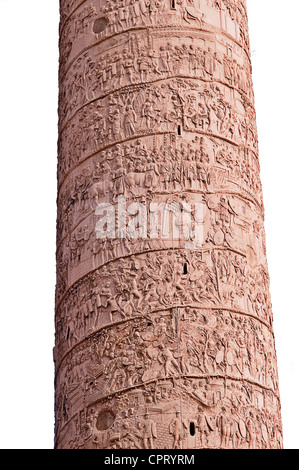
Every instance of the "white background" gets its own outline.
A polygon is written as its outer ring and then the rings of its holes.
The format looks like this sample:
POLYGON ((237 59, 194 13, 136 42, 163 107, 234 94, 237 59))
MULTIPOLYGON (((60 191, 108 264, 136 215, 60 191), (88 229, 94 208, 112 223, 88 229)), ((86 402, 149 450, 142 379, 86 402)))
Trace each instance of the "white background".
MULTIPOLYGON (((4 449, 52 449, 54 425, 54 375, 52 353, 54 342, 55 239, 56 207, 57 78, 58 62, 58 0, 0 0, 0 61, 1 71, 0 75, 1 201, 1 251, 0 264, 1 286, 1 397, 1 427, 0 446, 4 449)), ((299 449, 298 421, 299 417, 298 384, 299 380, 298 349, 299 316, 298 307, 298 210, 299 166, 298 143, 299 134, 298 119, 299 100, 298 91, 298 30, 299 0, 247 0, 249 18, 255 93, 259 135, 261 168, 266 214, 267 247, 274 315, 284 430, 285 449, 299 449)))

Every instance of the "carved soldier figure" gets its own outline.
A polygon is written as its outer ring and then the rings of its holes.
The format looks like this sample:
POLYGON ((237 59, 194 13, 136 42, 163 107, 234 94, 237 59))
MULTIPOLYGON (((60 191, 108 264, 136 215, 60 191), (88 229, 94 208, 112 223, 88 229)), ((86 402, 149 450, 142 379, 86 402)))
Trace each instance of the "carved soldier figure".
POLYGON ((147 82, 149 77, 150 65, 151 65, 149 59, 148 55, 144 52, 141 52, 140 57, 137 61, 139 68, 140 77, 142 82, 147 82))
POLYGON ((124 49, 123 54, 123 66, 128 78, 129 82, 129 83, 133 83, 135 80, 134 72, 136 72, 134 60, 134 56, 127 50, 129 49, 124 49))
POLYGON ((131 104, 128 104, 125 109, 124 120, 124 127, 126 135, 129 136, 133 135, 135 132, 135 126, 137 122, 137 116, 131 104))
POLYGON ((144 448, 147 449, 154 449, 155 447, 155 439, 157 439, 157 431, 156 422, 150 418, 148 413, 144 414, 145 419, 143 423, 143 440, 144 448))
POLYGON ((197 426, 200 438, 199 437, 201 447, 208 447, 209 436, 210 432, 214 429, 212 429, 207 417, 204 412, 202 407, 200 405, 198 408, 197 422, 197 426))
POLYGON ((164 365, 164 370, 165 376, 171 376, 178 373, 180 369, 179 363, 178 362, 169 348, 162 345, 158 346, 160 347, 159 362, 164 365))
POLYGON ((254 418, 252 412, 251 413, 250 411, 249 416, 246 421, 247 435, 247 437, 249 449, 256 449, 256 432, 254 422, 254 418))
POLYGON ((100 311, 100 309, 102 305, 100 293, 99 287, 98 289, 96 282, 94 282, 92 292, 92 300, 94 305, 95 315, 93 328, 95 328, 99 319, 100 311))
POLYGON ((220 414, 217 419, 217 424, 220 435, 221 440, 220 445, 221 448, 229 448, 230 446, 230 441, 232 437, 231 421, 230 420, 227 415, 227 411, 225 407, 223 407, 220 414))
POLYGON ((181 413, 182 412, 178 411, 176 413, 176 417, 172 420, 169 426, 169 430, 170 434, 172 434, 174 439, 172 448, 175 449, 180 449, 182 448, 182 444, 186 436, 188 429, 188 427, 185 421, 181 417, 181 413))
POLYGON ((124 440, 128 442, 128 443, 127 447, 121 446, 121 448, 134 449, 142 449, 141 443, 142 439, 142 435, 133 425, 126 422, 125 421, 122 425, 122 430, 120 439, 123 444, 124 440))

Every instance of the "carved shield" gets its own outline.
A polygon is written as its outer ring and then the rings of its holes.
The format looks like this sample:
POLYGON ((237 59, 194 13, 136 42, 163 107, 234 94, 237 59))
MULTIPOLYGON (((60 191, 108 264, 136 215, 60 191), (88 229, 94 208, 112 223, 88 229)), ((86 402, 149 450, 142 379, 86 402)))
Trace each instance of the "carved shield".
POLYGON ((149 346, 146 350, 147 355, 151 358, 149 359, 156 360, 158 355, 158 350, 154 347, 149 346))
POLYGON ((156 422, 154 421, 152 421, 152 427, 151 425, 152 429, 152 434, 154 438, 157 438, 157 433, 156 422))
POLYGON ((216 426, 215 420, 214 418, 205 416, 205 419, 208 427, 210 431, 214 431, 215 430, 215 426, 216 426))
POLYGON ((143 375, 141 380, 144 382, 146 382, 150 380, 151 380, 156 377, 156 375, 158 374, 154 373, 154 371, 150 369, 150 370, 145 371, 145 373, 143 375))
POLYGON ((234 362, 233 355, 231 351, 228 351, 227 353, 226 360, 228 365, 232 366, 234 362))
POLYGON ((215 233, 214 238, 214 243, 217 245, 222 245, 224 242, 224 234, 222 230, 219 230, 215 233))
POLYGON ((261 428, 262 436, 265 442, 268 442, 268 431, 265 425, 266 424, 262 424, 261 428))
POLYGON ((210 210, 218 210, 218 202, 216 198, 214 197, 210 197, 207 202, 207 205, 210 210))
POLYGON ((239 429, 241 436, 245 439, 246 439, 247 431, 245 422, 242 420, 240 420, 239 423, 239 429))
POLYGON ((216 360, 215 358, 217 364, 221 364, 219 363, 223 362, 224 358, 224 352, 225 351, 221 350, 217 353, 216 358, 216 360))

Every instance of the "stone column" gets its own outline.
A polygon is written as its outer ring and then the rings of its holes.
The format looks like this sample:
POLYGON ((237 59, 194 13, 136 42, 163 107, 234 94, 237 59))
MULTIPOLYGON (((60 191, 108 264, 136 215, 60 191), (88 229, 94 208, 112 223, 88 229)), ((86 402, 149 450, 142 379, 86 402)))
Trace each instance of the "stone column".
POLYGON ((121 449, 282 448, 282 435, 277 368, 265 243, 262 196, 246 10, 244 0, 61 0, 57 247, 55 378, 55 446, 60 449, 75 448, 121 449))

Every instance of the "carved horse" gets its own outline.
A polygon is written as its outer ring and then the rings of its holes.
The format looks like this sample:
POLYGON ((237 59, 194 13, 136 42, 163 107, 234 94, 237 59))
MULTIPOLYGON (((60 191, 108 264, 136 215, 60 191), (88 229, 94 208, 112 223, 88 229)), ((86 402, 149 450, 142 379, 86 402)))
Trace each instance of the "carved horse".
POLYGON ((146 173, 129 172, 125 177, 125 181, 127 188, 128 186, 129 191, 133 196, 134 194, 134 188, 144 188, 145 190, 146 173))

